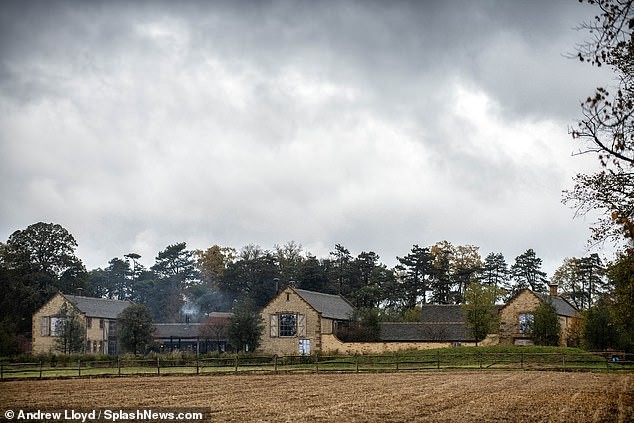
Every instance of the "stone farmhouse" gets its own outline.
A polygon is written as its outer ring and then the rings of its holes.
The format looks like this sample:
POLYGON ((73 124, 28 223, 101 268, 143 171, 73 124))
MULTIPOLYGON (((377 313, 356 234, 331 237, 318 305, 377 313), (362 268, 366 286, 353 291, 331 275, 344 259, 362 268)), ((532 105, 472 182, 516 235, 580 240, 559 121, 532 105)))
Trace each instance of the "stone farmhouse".
POLYGON ((56 330, 59 322, 64 318, 59 315, 63 304, 77 311, 79 317, 86 331, 85 338, 85 353, 94 354, 116 354, 118 349, 116 325, 118 315, 132 303, 128 301, 115 300, 71 295, 57 293, 39 309, 35 312, 32 318, 32 354, 43 354, 55 351, 56 330))
POLYGON ((533 319, 534 310, 539 306, 542 301, 551 300, 559 319, 561 327, 560 340, 560 346, 566 346, 570 345, 570 339, 574 328, 580 319, 580 315, 577 309, 562 297, 558 295, 558 286, 554 284, 550 286, 550 291, 549 295, 536 293, 528 289, 522 289, 503 306, 499 310, 500 325, 499 332, 499 340, 500 344, 512 345, 533 345, 529 330, 529 326, 533 319))
MULTIPOLYGON (((336 336, 337 326, 351 318, 354 309, 343 297, 292 288, 287 288, 279 293, 262 311, 265 328, 261 348, 262 353, 284 355, 308 354, 318 352, 324 353, 371 354, 391 352, 408 349, 448 348, 458 346, 476 346, 475 339, 467 325, 460 305, 423 305, 418 322, 381 322, 379 340, 372 342, 343 342, 336 336)), ((558 314, 562 328, 560 345, 568 345, 572 329, 580 317, 578 311, 568 302, 557 294, 557 287, 552 285, 550 295, 535 293, 528 289, 523 289, 506 304, 498 307, 500 322, 498 333, 493 333, 476 345, 506 344, 511 345, 532 345, 531 339, 527 324, 532 318, 534 311, 542 301, 551 300, 558 314)))
POLYGON ((277 294, 263 309, 261 313, 265 326, 260 349, 264 353, 268 354, 287 355, 308 354, 323 351, 326 338, 333 337, 338 323, 343 321, 347 321, 351 318, 353 311, 352 305, 341 296, 321 293, 288 287, 277 294))

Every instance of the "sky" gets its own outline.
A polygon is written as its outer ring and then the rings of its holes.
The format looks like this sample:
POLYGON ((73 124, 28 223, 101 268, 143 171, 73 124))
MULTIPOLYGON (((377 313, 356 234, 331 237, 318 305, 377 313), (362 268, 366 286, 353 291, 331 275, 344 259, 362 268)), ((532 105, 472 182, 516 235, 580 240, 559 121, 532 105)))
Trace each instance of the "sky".
POLYGON ((581 117, 580 104, 597 86, 611 83, 610 74, 568 57, 589 35, 574 29, 592 17, 595 10, 574 0, 544 1, 271 1, 256 1, 129 1, 3 1, 0 6, 0 240, 5 243, 12 233, 40 221, 60 224, 78 240, 77 254, 89 270, 107 266, 110 259, 135 251, 147 267, 167 245, 186 241, 188 249, 205 249, 215 244, 239 249, 251 243, 267 249, 295 240, 305 252, 323 258, 340 243, 354 255, 373 250, 389 268, 415 244, 426 247, 441 241, 479 246, 482 258, 494 251, 503 253, 509 266, 525 250, 533 248, 550 276, 566 257, 586 255, 591 217, 574 218, 574 211, 561 203, 562 190, 573 188, 572 175, 597 169, 595 157, 573 154, 581 148, 568 133, 581 117))

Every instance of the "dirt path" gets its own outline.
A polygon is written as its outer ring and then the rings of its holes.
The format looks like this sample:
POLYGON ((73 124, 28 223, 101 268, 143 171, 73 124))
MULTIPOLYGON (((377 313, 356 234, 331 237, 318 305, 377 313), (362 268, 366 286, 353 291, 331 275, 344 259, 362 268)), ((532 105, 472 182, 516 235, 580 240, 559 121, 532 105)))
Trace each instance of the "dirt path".
POLYGON ((623 422, 634 421, 634 374, 624 374, 537 372, 453 372, 445 373, 331 374, 243 376, 142 377, 127 378, 6 382, 0 384, 0 414, 7 409, 114 408, 189 407, 211 408, 213 421, 338 422, 374 422, 391 421, 412 422, 623 422))

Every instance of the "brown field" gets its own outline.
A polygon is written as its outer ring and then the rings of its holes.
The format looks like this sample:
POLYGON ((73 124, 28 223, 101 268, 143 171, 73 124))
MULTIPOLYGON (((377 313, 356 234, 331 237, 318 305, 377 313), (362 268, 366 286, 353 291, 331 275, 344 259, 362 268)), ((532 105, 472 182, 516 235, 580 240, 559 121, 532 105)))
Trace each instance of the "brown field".
POLYGON ((212 413, 212 421, 295 422, 381 422, 385 421, 458 422, 634 422, 634 374, 535 372, 429 372, 431 373, 322 374, 134 377, 4 382, 0 384, 0 416, 6 409, 45 410, 102 408, 115 409, 174 407, 208 407, 212 413))

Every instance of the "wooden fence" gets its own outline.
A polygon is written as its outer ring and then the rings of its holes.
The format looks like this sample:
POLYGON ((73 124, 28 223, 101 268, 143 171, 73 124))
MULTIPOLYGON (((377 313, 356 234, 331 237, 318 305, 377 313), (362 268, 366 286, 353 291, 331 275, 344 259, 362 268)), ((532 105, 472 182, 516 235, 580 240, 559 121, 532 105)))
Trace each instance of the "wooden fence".
POLYGON ((390 372, 456 370, 529 370, 634 372, 634 355, 621 353, 599 354, 575 353, 454 353, 435 352, 430 354, 412 355, 384 355, 324 356, 320 355, 282 356, 237 355, 209 358, 197 357, 176 359, 159 357, 141 359, 117 357, 111 360, 79 360, 65 363, 40 361, 32 363, 0 363, 0 380, 60 378, 79 377, 110 377, 140 375, 187 375, 238 374, 259 373, 270 374, 303 372, 308 373, 331 372, 390 372))

